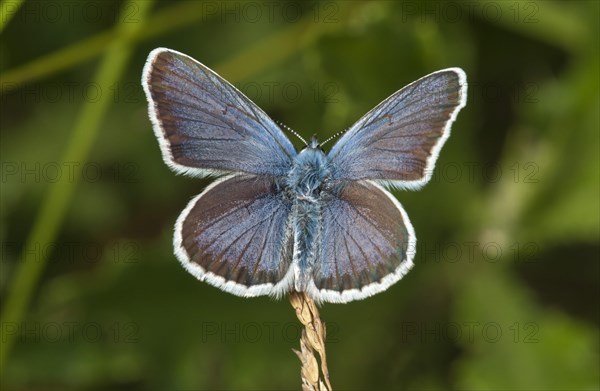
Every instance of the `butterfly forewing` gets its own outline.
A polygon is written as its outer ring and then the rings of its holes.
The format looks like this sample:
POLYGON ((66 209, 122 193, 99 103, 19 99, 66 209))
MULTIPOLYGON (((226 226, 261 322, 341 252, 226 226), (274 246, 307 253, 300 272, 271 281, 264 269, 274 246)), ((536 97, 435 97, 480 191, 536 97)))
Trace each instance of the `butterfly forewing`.
POLYGON ((199 176, 237 172, 264 175, 282 176, 286 174, 296 153, 294 147, 277 126, 263 111, 233 86, 204 65, 185 55, 168 49, 155 49, 148 58, 143 74, 143 84, 149 103, 150 116, 166 163, 175 171, 199 176))
POLYGON ((329 154, 331 162, 333 180, 354 180, 369 179, 404 188, 417 188, 425 184, 430 178, 440 149, 449 135, 451 125, 460 109, 466 104, 466 78, 463 71, 457 68, 451 68, 430 74, 414 82, 390 96, 355 123, 333 147, 329 154))

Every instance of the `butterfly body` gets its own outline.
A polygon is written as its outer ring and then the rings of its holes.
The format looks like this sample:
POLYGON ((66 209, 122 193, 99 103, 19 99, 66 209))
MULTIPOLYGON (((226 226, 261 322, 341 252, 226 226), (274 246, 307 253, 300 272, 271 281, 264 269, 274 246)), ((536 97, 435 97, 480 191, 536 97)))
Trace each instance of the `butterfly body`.
POLYGON ((305 292, 318 302, 347 302, 364 298, 385 290, 405 275, 412 267, 416 244, 415 232, 406 213, 398 201, 384 186, 406 189, 418 189, 428 182, 441 147, 449 136, 450 126, 466 102, 466 77, 460 68, 451 68, 432 73, 397 91, 358 120, 326 154, 315 138, 299 153, 272 119, 238 90, 210 69, 188 56, 172 50, 160 48, 151 52, 144 69, 142 82, 149 104, 149 112, 165 163, 177 173, 202 177, 212 175, 220 178, 191 200, 177 220, 173 242, 176 256, 184 267, 197 278, 230 293, 245 297, 265 295, 279 297, 293 290, 305 292))
POLYGON ((331 182, 328 160, 314 137, 308 146, 295 156, 293 165, 286 179, 287 190, 291 195, 291 199, 293 203, 293 212, 292 226, 294 237, 295 258, 297 259, 297 269, 295 275, 294 284, 296 291, 306 291, 311 277, 311 273, 318 259, 318 253, 321 229, 321 207, 322 197, 328 197, 333 189, 331 182))

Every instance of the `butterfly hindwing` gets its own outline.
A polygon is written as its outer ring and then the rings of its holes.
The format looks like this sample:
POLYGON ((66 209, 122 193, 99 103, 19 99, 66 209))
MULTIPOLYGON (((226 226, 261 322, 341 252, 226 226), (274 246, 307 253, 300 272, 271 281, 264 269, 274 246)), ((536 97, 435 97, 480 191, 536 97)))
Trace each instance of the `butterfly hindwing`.
POLYGON ((364 298, 386 289, 406 274, 413 264, 416 240, 413 228, 403 208, 391 194, 376 183, 371 181, 346 182, 335 194, 324 197, 321 212, 321 237, 318 250, 320 260, 312 270, 313 284, 309 291, 318 301, 345 302, 364 298))
POLYGON ((399 90, 370 111, 352 126, 332 148, 329 154, 333 180, 354 180, 371 179, 383 184, 412 189, 417 189, 429 181, 439 152, 449 135, 451 125, 459 110, 466 104, 466 76, 460 68, 449 68, 428 75, 399 90))
POLYGON ((176 172, 198 176, 239 172, 252 174, 281 176, 286 174, 296 153, 294 147, 277 126, 264 112, 237 89, 207 67, 188 56, 172 50, 160 48, 152 51, 144 68, 142 82, 149 104, 149 110, 155 133, 159 141, 165 162, 176 172))
POLYGON ((292 205, 278 189, 278 185, 272 177, 264 177, 232 175, 217 181, 190 202, 176 222, 174 244, 176 253, 183 266, 198 278, 238 296, 279 295, 287 292, 293 274, 290 267, 292 261, 293 241, 290 224, 292 205))

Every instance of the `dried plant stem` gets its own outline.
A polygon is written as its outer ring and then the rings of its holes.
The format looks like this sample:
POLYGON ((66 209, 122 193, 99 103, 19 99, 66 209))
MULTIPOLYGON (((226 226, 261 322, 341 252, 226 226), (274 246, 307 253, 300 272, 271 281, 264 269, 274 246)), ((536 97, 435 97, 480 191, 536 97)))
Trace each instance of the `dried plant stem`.
POLYGON ((290 302, 296 312, 297 317, 304 326, 300 342, 300 351, 294 349, 302 364, 301 373, 303 391, 332 391, 326 359, 325 346, 326 333, 325 324, 321 321, 317 307, 314 301, 303 292, 292 292, 289 296, 290 302), (320 359, 320 372, 317 358, 314 352, 317 352, 320 359))

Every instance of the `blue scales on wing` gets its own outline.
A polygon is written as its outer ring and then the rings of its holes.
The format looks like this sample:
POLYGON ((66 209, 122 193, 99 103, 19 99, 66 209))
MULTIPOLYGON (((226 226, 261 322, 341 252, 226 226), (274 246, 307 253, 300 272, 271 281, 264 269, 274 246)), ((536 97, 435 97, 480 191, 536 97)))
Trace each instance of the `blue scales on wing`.
POLYGON ((323 196, 321 238, 318 251, 321 261, 316 263, 312 273, 315 288, 319 292, 311 292, 319 301, 344 302, 363 298, 384 290, 403 276, 412 266, 415 243, 414 231, 406 214, 396 199, 388 192, 376 183, 369 181, 346 182, 334 195, 323 196))
POLYGON ((292 204, 285 199, 285 194, 279 191, 277 182, 271 177, 238 176, 226 177, 210 186, 200 195, 193 199, 178 219, 175 235, 175 248, 179 259, 189 272, 215 286, 241 296, 254 296, 267 294, 278 295, 285 293, 290 284, 293 273, 288 274, 292 260, 293 246, 293 239, 290 228, 292 204))
POLYGON ((458 112, 466 104, 466 77, 460 68, 448 68, 428 75, 408 85, 389 97, 357 121, 332 148, 329 154, 333 180, 352 180, 371 179, 383 184, 412 189, 420 187, 429 181, 439 152, 450 132, 450 127, 458 112))
POLYGON ((198 176, 215 175, 237 172, 261 175, 283 176, 288 172, 292 159, 296 154, 294 147, 274 122, 264 112, 237 89, 207 67, 188 56, 168 49, 156 49, 150 54, 143 73, 143 83, 149 103, 151 117, 156 135, 159 140, 165 162, 176 172, 198 176))

